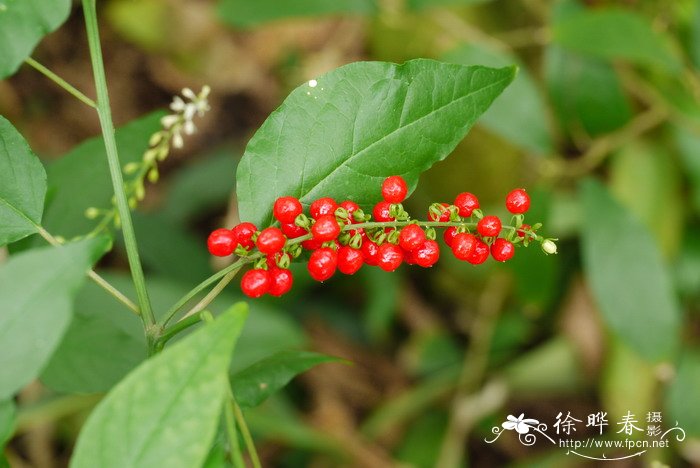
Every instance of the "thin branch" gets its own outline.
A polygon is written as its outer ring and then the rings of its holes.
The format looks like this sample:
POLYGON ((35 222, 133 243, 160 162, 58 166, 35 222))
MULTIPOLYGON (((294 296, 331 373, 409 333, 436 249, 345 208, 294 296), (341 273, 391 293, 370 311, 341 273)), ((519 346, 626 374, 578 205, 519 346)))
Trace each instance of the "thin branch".
POLYGON ((30 57, 24 61, 29 65, 44 75, 66 91, 85 104, 97 110, 97 105, 95 102, 69 83, 46 67, 30 57))

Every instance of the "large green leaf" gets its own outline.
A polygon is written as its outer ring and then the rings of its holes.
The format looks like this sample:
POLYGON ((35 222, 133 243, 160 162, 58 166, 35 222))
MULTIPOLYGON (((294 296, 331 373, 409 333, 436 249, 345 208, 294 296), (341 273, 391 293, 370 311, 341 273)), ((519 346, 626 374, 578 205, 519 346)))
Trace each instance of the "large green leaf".
POLYGON ((373 14, 377 8, 375 0, 259 0, 252 2, 248 0, 219 0, 218 7, 218 15, 225 22, 236 27, 250 27, 261 23, 293 17, 326 15, 333 14, 373 14))
POLYGON ((11 437, 14 431, 16 420, 16 409, 13 400, 9 399, 0 401, 0 453, 4 445, 11 437))
POLYGON ((600 183, 588 179, 582 184, 581 189, 585 218, 582 231, 582 242, 585 270, 587 278, 606 325, 637 353, 649 361, 671 359, 675 353, 680 339, 680 311, 667 268, 663 263, 659 249, 644 225, 616 201, 600 183))
POLYGON ((71 7, 71 0, 1 0, 0 5, 0 80, 14 73, 24 61, 31 54, 35 47, 44 36, 58 28, 68 17, 71 7))
POLYGON ((381 62, 358 62, 341 67, 297 88, 265 122, 249 143, 237 170, 237 192, 241 219, 264 225, 271 221, 271 208, 278 195, 297 195, 307 206, 312 200, 325 196, 341 199, 351 198, 366 206, 380 199, 380 183, 387 175, 400 174, 406 179, 411 190, 415 187, 420 173, 447 156, 482 114, 513 79, 515 68, 492 69, 478 66, 469 67, 418 58, 401 65, 381 62))
POLYGON ((87 271, 106 251, 110 241, 104 238, 97 238, 59 247, 49 247, 35 250, 12 257, 0 270, 0 367, 0 400, 10 397, 39 374, 53 352, 70 323, 73 299, 86 276, 87 271))
POLYGON ((0 246, 16 241, 37 231, 37 226, 41 221, 46 191, 46 174, 40 161, 33 153, 24 139, 8 120, 0 115, 0 246))
POLYGON ((137 368, 109 393, 89 417, 79 436, 71 464, 74 468, 99 466, 105 468, 166 466, 170 468, 201 466, 206 458, 218 426, 222 405, 229 392, 227 371, 235 343, 241 331, 248 312, 245 303, 238 303, 213 323, 205 326, 137 368))
POLYGON ((700 437, 700 403, 697 397, 698 388, 700 387, 700 352, 697 350, 688 350, 682 355, 678 368, 677 373, 669 388, 666 398, 666 407, 669 412, 667 423, 671 421, 677 421, 679 425, 692 437, 700 437))
POLYGON ((655 32, 651 24, 645 17, 633 12, 615 8, 590 10, 574 15, 553 25, 553 41, 573 51, 607 59, 624 59, 638 64, 657 65, 671 71, 678 71, 681 65, 679 60, 672 51, 665 37, 655 32))
POLYGON ((232 389, 238 403, 243 407, 256 407, 271 395, 281 389, 295 376, 319 364, 340 361, 339 358, 306 351, 284 351, 273 355, 249 367, 231 375, 231 381, 232 389))

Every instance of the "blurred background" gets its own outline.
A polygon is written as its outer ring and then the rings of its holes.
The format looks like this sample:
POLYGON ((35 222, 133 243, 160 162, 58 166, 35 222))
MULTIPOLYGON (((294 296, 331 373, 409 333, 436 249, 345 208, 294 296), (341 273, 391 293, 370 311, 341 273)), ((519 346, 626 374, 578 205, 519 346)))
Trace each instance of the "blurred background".
MULTIPOLYGON (((354 365, 327 362, 297 377, 284 390, 246 412, 265 467, 508 466, 700 466, 700 74, 700 2, 637 0, 334 0, 104 0, 99 3, 104 52, 122 160, 139 160, 171 99, 184 87, 212 86, 211 112, 196 121, 199 130, 162 164, 160 182, 149 187, 134 217, 153 298, 161 311, 191 287, 227 263, 209 257, 204 241, 212 229, 237 223, 235 168, 249 138, 292 89, 324 72, 357 60, 403 61, 423 57, 463 64, 519 65, 518 77, 447 160, 427 171, 406 205, 410 213, 422 214, 433 201, 451 202, 462 190, 477 193, 485 211, 505 216, 504 197, 514 187, 526 187, 534 200, 525 222, 544 222, 543 235, 558 238, 559 255, 545 256, 537 246, 518 250, 512 262, 502 265, 490 260, 479 268, 454 260, 447 250, 432 270, 403 267, 391 275, 366 266, 355 277, 336 277, 322 285, 311 282, 300 264, 293 293, 281 299, 257 300, 234 357, 234 373, 282 349, 307 349, 347 359, 354 365), (492 427, 523 413, 552 427, 559 412, 581 419, 573 438, 584 440, 598 431, 586 425, 587 415, 606 411, 610 426, 600 439, 619 439, 617 422, 630 411, 642 429, 634 438, 647 440, 648 412, 661 412, 663 430, 679 425, 687 439, 619 462, 590 461, 570 454, 541 437, 533 447, 520 443, 515 432, 505 432, 492 444, 492 427)), ((76 320, 41 381, 22 393, 17 435, 7 448, 12 466, 65 467, 81 423, 100 395, 144 357, 141 325, 98 289, 88 284, 78 299, 76 320), (90 372, 101 377, 98 384, 83 377, 90 372)), ((27 66, 0 86, 0 113, 12 121, 46 163, 50 188, 45 223, 49 231, 67 238, 90 231, 96 223, 83 215, 87 207, 109 207, 111 194, 99 135, 99 123, 82 104, 27 66)), ((33 57, 88 94, 95 96, 82 15, 77 5, 67 23, 40 44, 33 57)), ((118 247, 99 267, 115 283, 129 290, 125 253, 118 247)), ((213 307, 220 311, 241 296, 233 284, 213 307)), ((223 441, 212 452, 209 466, 222 466, 223 441)), ((614 449, 586 454, 611 458, 635 452, 614 449)))

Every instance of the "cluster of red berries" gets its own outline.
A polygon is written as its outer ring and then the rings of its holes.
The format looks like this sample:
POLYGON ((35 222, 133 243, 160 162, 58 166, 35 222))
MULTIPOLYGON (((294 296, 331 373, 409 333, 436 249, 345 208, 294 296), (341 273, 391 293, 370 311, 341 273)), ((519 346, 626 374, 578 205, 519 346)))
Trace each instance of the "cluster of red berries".
POLYGON ((523 188, 514 190, 506 196, 506 207, 513 214, 514 226, 504 226, 509 229, 504 237, 498 237, 505 228, 497 216, 483 216, 476 196, 467 192, 459 194, 452 205, 441 203, 432 204, 428 212, 428 221, 418 222, 411 219, 401 206, 408 193, 407 184, 401 176, 391 176, 384 180, 381 191, 383 199, 373 207, 371 216, 364 213, 357 203, 347 200, 338 204, 331 198, 321 198, 310 204, 308 216, 304 214, 302 205, 297 198, 289 196, 278 198, 273 207, 273 215, 281 227, 268 227, 259 232, 253 223, 244 222, 231 229, 217 229, 209 236, 208 247, 211 254, 218 256, 238 255, 255 259, 255 267, 244 274, 241 281, 241 289, 248 297, 259 297, 265 294, 280 296, 292 289, 293 277, 287 266, 305 250, 310 251, 307 268, 311 277, 318 281, 329 280, 337 270, 348 275, 354 274, 364 265, 377 266, 386 271, 395 271, 403 262, 429 268, 439 260, 440 249, 436 239, 435 227, 445 227, 443 238, 457 258, 476 265, 485 262, 489 254, 497 261, 505 262, 513 257, 516 244, 546 240, 534 233, 541 225, 530 226, 522 223, 524 214, 530 206, 530 198, 523 188), (256 256, 252 252, 254 246, 260 252, 256 256))

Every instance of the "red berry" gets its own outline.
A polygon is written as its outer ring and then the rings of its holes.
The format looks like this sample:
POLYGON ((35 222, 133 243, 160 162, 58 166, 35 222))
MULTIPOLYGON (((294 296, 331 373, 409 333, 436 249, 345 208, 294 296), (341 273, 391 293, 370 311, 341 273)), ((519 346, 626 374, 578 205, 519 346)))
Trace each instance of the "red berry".
POLYGON ((451 247, 455 236, 457 233, 457 228, 455 227, 449 227, 444 231, 443 236, 444 242, 449 246, 451 247))
POLYGON ((300 237, 307 234, 307 230, 295 224, 291 223, 285 223, 280 226, 284 234, 288 239, 292 239, 300 237))
POLYGON ((477 245, 477 239, 474 235, 467 233, 459 233, 454 238, 452 245, 451 244, 452 251, 456 258, 463 261, 467 261, 474 251, 477 245))
POLYGON ((404 262, 407 264, 411 265, 415 265, 416 264, 415 255, 414 256, 415 249, 413 252, 404 250, 404 262))
POLYGON ((231 255, 237 246, 237 240, 235 235, 230 229, 220 228, 213 231, 208 237, 207 244, 209 252, 213 255, 222 257, 231 255))
POLYGON ((241 279, 241 288, 243 293, 247 296, 253 298, 257 298, 265 294, 270 290, 271 282, 268 271, 261 269, 253 269, 246 272, 241 279))
POLYGON ((336 251, 328 247, 324 247, 314 251, 311 255, 307 267, 311 277, 317 281, 324 281, 330 279, 334 274, 336 270, 338 262, 338 256, 336 251))
POLYGON ((327 215, 333 215, 338 207, 337 203, 333 199, 328 197, 324 197, 317 200, 312 203, 310 207, 310 213, 313 218, 317 220, 320 216, 327 215))
POLYGON ((504 262, 512 258, 515 251, 515 247, 512 243, 507 240, 503 238, 497 238, 491 246, 491 254, 496 261, 504 262))
POLYGON ((509 211, 514 214, 522 214, 528 211, 530 204, 530 198, 524 189, 515 189, 508 194, 506 198, 506 206, 509 211))
POLYGON ((477 243, 472 253, 467 260, 470 264, 477 265, 483 263, 486 261, 489 255, 489 249, 488 245, 481 240, 477 239, 477 243))
POLYGON ((272 268, 268 271, 270 279, 270 283, 269 294, 273 296, 279 297, 285 294, 291 290, 293 283, 293 276, 290 270, 278 268, 272 268))
POLYGON ((391 203, 386 201, 381 201, 374 206, 373 211, 373 217, 375 221, 380 222, 385 222, 392 221, 395 219, 390 216, 390 209, 391 203))
POLYGON ((285 246, 286 239, 283 233, 279 228, 273 227, 268 227, 261 232, 258 237, 256 243, 259 250, 264 254, 273 254, 280 251, 285 246))
POLYGON ((500 219, 496 216, 490 215, 483 218, 478 222, 477 227, 478 232, 484 237, 493 237, 498 236, 501 230, 502 226, 500 219))
POLYGON ((365 263, 371 266, 376 266, 378 262, 378 254, 379 246, 374 242, 368 239, 364 240, 361 248, 364 258, 365 263))
POLYGON ((311 228, 311 232, 315 240, 322 242, 329 241, 337 238, 340 233, 340 227, 334 215, 323 215, 318 218, 311 228))
POLYGON ((340 207, 345 209, 348 213, 348 218, 350 223, 354 223, 355 221, 353 215, 354 212, 360 209, 360 208, 358 204, 350 200, 346 200, 340 203, 340 207))
POLYGON ((390 176, 383 181, 382 188, 382 195, 385 201, 392 203, 400 203, 405 200, 407 193, 407 185, 404 179, 400 176, 390 176))
POLYGON ((458 207, 459 211, 459 215, 463 217, 467 217, 471 216, 473 211, 479 208, 479 202, 477 197, 471 193, 467 192, 464 192, 457 195, 455 199, 454 205, 458 207))
POLYGON ((276 200, 273 207, 273 216, 281 223, 293 223, 298 215, 302 213, 303 209, 301 203, 297 198, 290 196, 284 196, 286 197, 281 197, 276 200))
POLYGON ((401 264, 403 262, 404 256, 403 250, 397 245, 387 242, 378 247, 377 264, 382 270, 389 272, 395 271, 401 264))
POLYGON ((527 224, 522 224, 520 228, 520 229, 517 230, 517 233, 519 237, 523 238, 526 236, 526 232, 530 231, 531 230, 531 226, 527 224))
POLYGON ((338 258, 338 268, 343 274, 350 275, 354 274, 360 269, 364 262, 363 254, 360 250, 352 248, 348 246, 341 246, 337 252, 338 258))
POLYGON ((236 237, 237 242, 246 249, 249 250, 254 247, 254 243, 251 239, 257 230, 257 227, 253 224, 249 222, 243 222, 234 227, 232 231, 236 237))
POLYGON ((399 245, 405 250, 411 252, 420 246, 426 238, 425 232, 417 224, 409 224, 401 230, 399 237, 399 245))
POLYGON ((310 240, 303 241, 301 244, 304 249, 309 250, 314 250, 318 249, 322 247, 323 242, 319 241, 315 239, 308 239, 310 240))
POLYGON ((431 221, 447 222, 450 220, 451 214, 449 210, 448 211, 449 204, 445 203, 440 203, 442 208, 439 216, 434 214, 429 211, 428 214, 428 219, 431 221))
POLYGON ((412 252, 412 258, 420 267, 430 267, 438 261, 440 253, 438 242, 430 239, 426 239, 421 246, 412 252))

